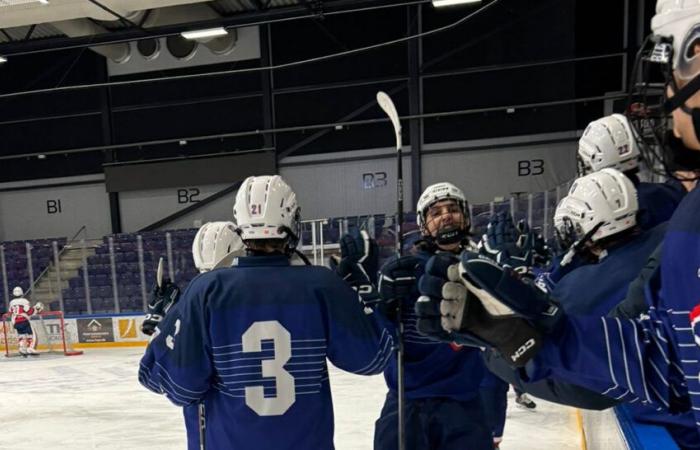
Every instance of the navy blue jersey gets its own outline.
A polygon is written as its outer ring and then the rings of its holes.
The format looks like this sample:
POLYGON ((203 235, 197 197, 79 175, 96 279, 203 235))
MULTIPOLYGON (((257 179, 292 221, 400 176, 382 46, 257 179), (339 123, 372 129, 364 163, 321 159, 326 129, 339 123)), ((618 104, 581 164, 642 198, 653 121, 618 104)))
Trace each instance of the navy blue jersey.
POLYGON ((651 183, 641 182, 636 185, 638 197, 639 210, 637 216, 638 224, 644 229, 650 229, 661 223, 668 221, 685 195, 684 191, 678 189, 667 183, 651 183))
MULTIPOLYGON (((406 398, 410 400, 435 397, 443 397, 461 401, 472 399, 478 394, 479 386, 485 370, 479 350, 472 347, 463 347, 436 341, 419 334, 416 328, 417 318, 414 311, 417 297, 406 300, 402 306, 402 321, 404 325, 404 340, 405 360, 404 377, 406 398)), ((393 357, 385 371, 385 380, 390 390, 395 392, 397 388, 397 361, 393 357)), ((416 278, 420 277, 427 260, 434 254, 427 252, 419 252, 415 255, 422 261, 421 269, 416 278)))
POLYGON ((625 298, 630 284, 638 275, 648 258, 663 240, 666 230, 666 223, 657 226, 619 245, 609 248, 606 255, 599 263, 580 266, 564 276, 555 286, 550 295, 560 302, 565 311, 570 314, 587 315, 605 315, 625 298))
POLYGON ((548 337, 539 353, 528 367, 528 372, 533 380, 550 377, 574 383, 626 402, 639 402, 675 413, 693 410, 696 426, 700 425, 700 385, 698 378, 700 371, 700 329, 700 220, 700 190, 696 189, 685 197, 670 220, 663 245, 660 265, 644 289, 650 311, 636 320, 619 318, 569 316, 563 332, 548 337))
POLYGON ((380 326, 374 315, 365 312, 356 293, 332 272, 323 267, 291 266, 284 256, 258 256, 239 259, 237 268, 216 270, 196 277, 160 325, 141 362, 139 381, 154 392, 163 393, 175 404, 185 406, 203 401, 206 409, 206 441, 209 448, 234 448, 238 450, 281 449, 333 449, 333 413, 326 358, 340 369, 359 374, 381 373, 392 353, 392 332, 380 326))

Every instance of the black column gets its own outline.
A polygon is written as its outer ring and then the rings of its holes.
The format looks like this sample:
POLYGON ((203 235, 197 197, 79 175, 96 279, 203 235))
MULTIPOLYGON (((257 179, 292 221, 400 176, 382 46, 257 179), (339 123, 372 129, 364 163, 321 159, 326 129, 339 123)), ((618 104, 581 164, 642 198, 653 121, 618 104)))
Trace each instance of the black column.
MULTIPOLYGON (((274 129, 275 125, 273 86, 273 73, 269 70, 261 71, 262 104, 263 118, 263 129, 267 130, 274 129)), ((261 61, 261 66, 270 66, 272 61, 271 54, 271 33, 270 24, 259 26, 261 61)), ((276 149, 276 139, 274 133, 263 133, 263 144, 265 148, 275 148, 275 154, 277 154, 276 149)), ((277 171, 277 157, 275 160, 275 171, 277 171)))
MULTIPOLYGON (((102 140, 104 145, 111 145, 114 143, 113 132, 112 107, 111 88, 108 86, 100 89, 101 122, 102 132, 102 140)), ((114 234, 122 232, 120 207, 119 204, 119 192, 108 192, 112 233, 114 234)), ((102 76, 103 81, 109 81, 109 77, 107 69, 107 64, 105 58, 98 58, 98 71, 102 76)), ((107 163, 116 161, 116 150, 107 150, 103 152, 104 161, 107 163)))
MULTIPOLYGON (((422 84, 421 75, 422 53, 422 43, 420 39, 410 39, 408 45, 408 62, 409 114, 413 116, 422 114, 422 84)), ((421 161, 423 130, 422 119, 411 119, 409 125, 411 153, 412 206, 409 210, 413 210, 422 190, 421 181, 421 161)), ((408 34, 413 35, 422 32, 422 15, 421 4, 407 7, 408 34)))

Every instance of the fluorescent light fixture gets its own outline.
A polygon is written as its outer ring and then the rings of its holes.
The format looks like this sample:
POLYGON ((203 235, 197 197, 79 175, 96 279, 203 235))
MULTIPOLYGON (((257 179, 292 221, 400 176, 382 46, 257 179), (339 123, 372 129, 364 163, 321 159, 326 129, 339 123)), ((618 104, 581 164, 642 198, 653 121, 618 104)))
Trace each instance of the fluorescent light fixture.
POLYGON ((14 6, 35 3, 40 3, 44 5, 48 5, 49 4, 49 0, 0 0, 0 7, 7 6, 14 6))
POLYGON ((432 3, 435 8, 449 6, 464 4, 469 4, 478 3, 482 1, 480 0, 432 0, 432 3))
POLYGON ((205 29, 189 31, 182 32, 181 36, 186 39, 191 40, 206 38, 218 37, 227 35, 229 33, 222 26, 217 28, 205 29))
POLYGON ((0 56, 0 64, 5 63, 7 62, 7 58, 6 57, 0 56))

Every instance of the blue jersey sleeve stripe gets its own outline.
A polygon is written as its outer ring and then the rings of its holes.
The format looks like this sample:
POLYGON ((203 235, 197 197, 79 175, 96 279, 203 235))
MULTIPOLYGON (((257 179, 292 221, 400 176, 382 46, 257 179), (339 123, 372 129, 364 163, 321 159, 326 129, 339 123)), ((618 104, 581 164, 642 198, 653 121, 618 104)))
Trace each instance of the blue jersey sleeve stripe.
POLYGON ((383 330, 380 341, 379 350, 373 359, 369 364, 362 368, 353 372, 357 374, 367 374, 378 373, 383 369, 392 353, 393 345, 393 337, 385 330, 383 330))
POLYGON ((634 389, 634 385, 631 380, 630 375, 628 364, 628 359, 625 342, 625 337, 622 328, 622 324, 619 318, 615 318, 617 325, 620 340, 620 344, 622 351, 622 360, 624 365, 625 373, 626 380, 630 390, 635 396, 637 395, 634 389))
POLYGON ((199 390, 195 390, 186 388, 176 383, 166 369, 160 363, 156 361, 155 365, 159 367, 168 380, 176 387, 186 392, 197 395, 201 395, 206 393, 207 389, 199 390))
POLYGON ((606 344, 607 355, 608 363, 611 379, 615 386, 620 386, 615 376, 612 361, 612 355, 610 345, 610 341, 608 329, 607 324, 605 318, 601 318, 603 326, 606 344))
POLYGON ((639 365, 639 372, 641 376, 646 401, 651 401, 647 387, 647 381, 646 381, 644 364, 641 351, 639 344, 639 334, 635 322, 630 319, 627 319, 631 326, 631 329, 635 332, 636 338, 634 341, 636 352, 637 357, 637 361, 639 365))

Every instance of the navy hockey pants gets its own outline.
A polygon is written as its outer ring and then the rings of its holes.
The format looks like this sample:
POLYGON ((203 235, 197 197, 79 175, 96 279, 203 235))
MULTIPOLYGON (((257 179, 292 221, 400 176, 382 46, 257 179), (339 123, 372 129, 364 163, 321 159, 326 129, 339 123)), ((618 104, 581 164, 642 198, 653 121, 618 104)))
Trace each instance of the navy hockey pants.
MULTIPOLYGON (((492 436, 484 415, 480 397, 477 395, 474 399, 466 401, 458 401, 446 398, 431 398, 405 401, 405 414, 406 450, 493 450, 492 436)), ((380 418, 375 422, 374 450, 398 450, 398 433, 397 398, 395 393, 390 391, 387 396, 380 418)))

